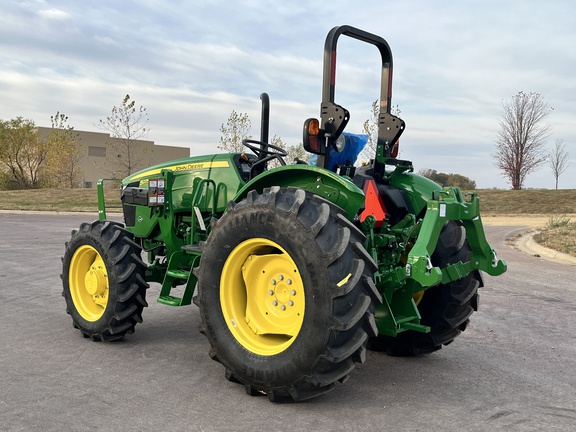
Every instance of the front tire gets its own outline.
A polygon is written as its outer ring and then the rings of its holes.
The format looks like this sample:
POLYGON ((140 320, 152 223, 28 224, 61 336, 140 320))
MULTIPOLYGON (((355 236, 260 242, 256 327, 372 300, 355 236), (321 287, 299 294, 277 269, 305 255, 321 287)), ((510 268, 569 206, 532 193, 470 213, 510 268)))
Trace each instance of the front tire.
POLYGON ((147 305, 145 296, 148 285, 144 280, 145 266, 140 256, 141 248, 133 240, 132 234, 123 229, 122 225, 111 221, 97 221, 81 224, 80 229, 72 231, 71 240, 67 244, 63 259, 63 269, 61 277, 63 282, 63 295, 66 301, 66 311, 71 315, 74 327, 79 329, 83 335, 97 341, 104 341, 120 340, 127 334, 133 333, 136 324, 142 322, 142 310, 147 305))
POLYGON ((228 211, 214 224, 204 247, 198 274, 198 299, 202 320, 202 330, 211 344, 211 357, 224 365, 227 379, 243 384, 249 394, 267 394, 271 401, 301 400, 315 397, 332 389, 337 381, 344 381, 353 369, 355 362, 364 362, 367 339, 377 333, 373 314, 375 301, 382 301, 371 279, 376 265, 363 247, 364 236, 343 214, 342 210, 322 198, 299 189, 274 187, 260 195, 253 191, 240 204, 230 203, 228 211))

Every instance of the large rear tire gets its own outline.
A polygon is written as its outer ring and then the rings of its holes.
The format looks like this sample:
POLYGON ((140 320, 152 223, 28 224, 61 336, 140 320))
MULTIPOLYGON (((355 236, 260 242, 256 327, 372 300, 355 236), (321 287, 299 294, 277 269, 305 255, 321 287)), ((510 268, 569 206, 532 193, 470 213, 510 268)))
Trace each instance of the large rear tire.
POLYGON ((63 259, 63 271, 61 276, 63 283, 63 295, 66 301, 67 311, 72 317, 74 327, 79 329, 83 335, 97 341, 109 341, 122 339, 125 335, 133 333, 136 324, 142 322, 142 311, 147 304, 145 298, 147 284, 144 277, 146 267, 140 257, 141 249, 133 240, 132 234, 123 229, 122 225, 111 221, 96 221, 92 223, 83 223, 78 231, 73 229, 70 242, 66 243, 66 249, 63 259))
MULTIPOLYGON (((478 308, 478 289, 482 283, 481 277, 478 271, 473 271, 463 278, 443 285, 436 285, 415 296, 421 316, 421 324, 431 327, 431 333, 424 333, 413 331, 406 331, 399 334, 395 337, 380 335, 370 340, 369 348, 378 351, 384 351, 391 356, 413 356, 431 353, 449 344, 466 329, 470 317, 478 308)), ((470 259, 471 251, 466 239, 466 232, 461 222, 457 221, 449 221, 444 226, 440 234, 437 247, 431 258, 432 264, 441 268, 459 261, 465 262, 470 259)))
POLYGON ((364 236, 343 214, 342 210, 322 198, 299 189, 274 187, 259 194, 252 192, 239 204, 230 203, 227 212, 215 223, 205 244, 198 272, 198 299, 202 320, 201 332, 207 336, 211 346, 210 356, 225 366, 225 376, 230 380, 243 384, 249 394, 267 394, 271 401, 302 400, 321 395, 332 389, 337 381, 344 381, 357 362, 364 362, 367 339, 377 333, 374 318, 374 302, 381 300, 372 280, 376 265, 363 247, 364 236))

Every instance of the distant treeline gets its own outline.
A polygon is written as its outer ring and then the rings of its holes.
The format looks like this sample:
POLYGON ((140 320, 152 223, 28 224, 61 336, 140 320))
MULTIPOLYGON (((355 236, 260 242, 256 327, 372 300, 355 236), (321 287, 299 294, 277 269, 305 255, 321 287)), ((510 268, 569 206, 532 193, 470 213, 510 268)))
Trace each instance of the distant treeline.
POLYGON ((442 173, 432 169, 421 169, 419 173, 442 186, 451 186, 458 187, 465 190, 476 190, 476 182, 462 175, 458 174, 448 173, 442 173))

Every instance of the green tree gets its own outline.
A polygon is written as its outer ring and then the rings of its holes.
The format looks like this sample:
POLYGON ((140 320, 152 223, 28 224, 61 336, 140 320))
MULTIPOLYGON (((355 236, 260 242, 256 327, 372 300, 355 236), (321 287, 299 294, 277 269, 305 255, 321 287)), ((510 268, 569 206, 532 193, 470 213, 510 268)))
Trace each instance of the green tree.
POLYGON ((500 122, 500 129, 496 143, 497 151, 494 157, 496 166, 502 171, 503 175, 511 184, 512 189, 517 190, 522 189, 527 175, 539 169, 547 160, 546 141, 551 132, 551 125, 544 123, 546 117, 554 110, 543 99, 539 93, 525 93, 520 91, 508 101, 503 102, 502 118, 500 122))
POLYGON ((137 141, 146 137, 150 129, 146 127, 148 123, 148 114, 146 108, 142 106, 136 107, 135 101, 131 99, 130 95, 126 94, 119 107, 114 106, 111 111, 111 115, 104 119, 100 119, 97 125, 100 129, 108 131, 114 140, 109 143, 117 157, 108 159, 113 161, 111 169, 112 173, 117 177, 124 177, 147 165, 145 158, 145 154, 139 149, 137 141))
POLYGON ((566 150, 562 139, 557 139, 554 148, 552 152, 549 156, 549 163, 553 173, 555 180, 555 189, 558 190, 558 184, 560 175, 568 168, 569 154, 566 150))
POLYGON ((10 186, 19 189, 34 189, 39 187, 40 174, 47 157, 47 150, 46 143, 39 138, 38 130, 32 120, 18 117, 15 119, 4 121, 0 120, 0 162, 2 169, 5 173, 10 186))
POLYGON ((218 148, 222 150, 235 153, 239 153, 243 151, 243 146, 242 141, 245 139, 249 139, 252 137, 249 133, 251 128, 251 121, 247 113, 238 113, 233 110, 228 119, 226 124, 222 123, 220 130, 221 134, 220 141, 218 148))
POLYGON ((79 138, 78 134, 74 132, 74 127, 67 125, 68 117, 58 111, 51 119, 52 128, 46 140, 48 152, 45 167, 43 171, 43 182, 47 185, 52 187, 67 188, 73 188, 78 186, 82 178, 82 171, 80 166, 81 158, 81 154, 78 149, 77 144, 79 138))

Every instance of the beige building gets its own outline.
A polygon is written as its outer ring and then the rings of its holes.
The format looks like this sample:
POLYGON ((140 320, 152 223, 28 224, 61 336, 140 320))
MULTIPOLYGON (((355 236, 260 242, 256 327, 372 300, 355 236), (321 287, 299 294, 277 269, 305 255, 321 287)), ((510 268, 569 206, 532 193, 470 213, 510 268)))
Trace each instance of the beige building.
MULTIPOLYGON (((121 139, 111 138, 108 133, 81 131, 73 130, 78 136, 77 146, 81 159, 80 166, 83 176, 83 180, 79 186, 88 188, 95 187, 99 178, 122 178, 124 174, 118 159, 127 156, 122 151, 121 139)), ((156 145, 153 141, 143 140, 134 140, 133 144, 137 151, 133 153, 134 157, 132 163, 134 172, 152 165, 176 159, 190 157, 190 148, 156 145)), ((43 135, 49 133, 52 128, 38 127, 39 133, 43 135)))

